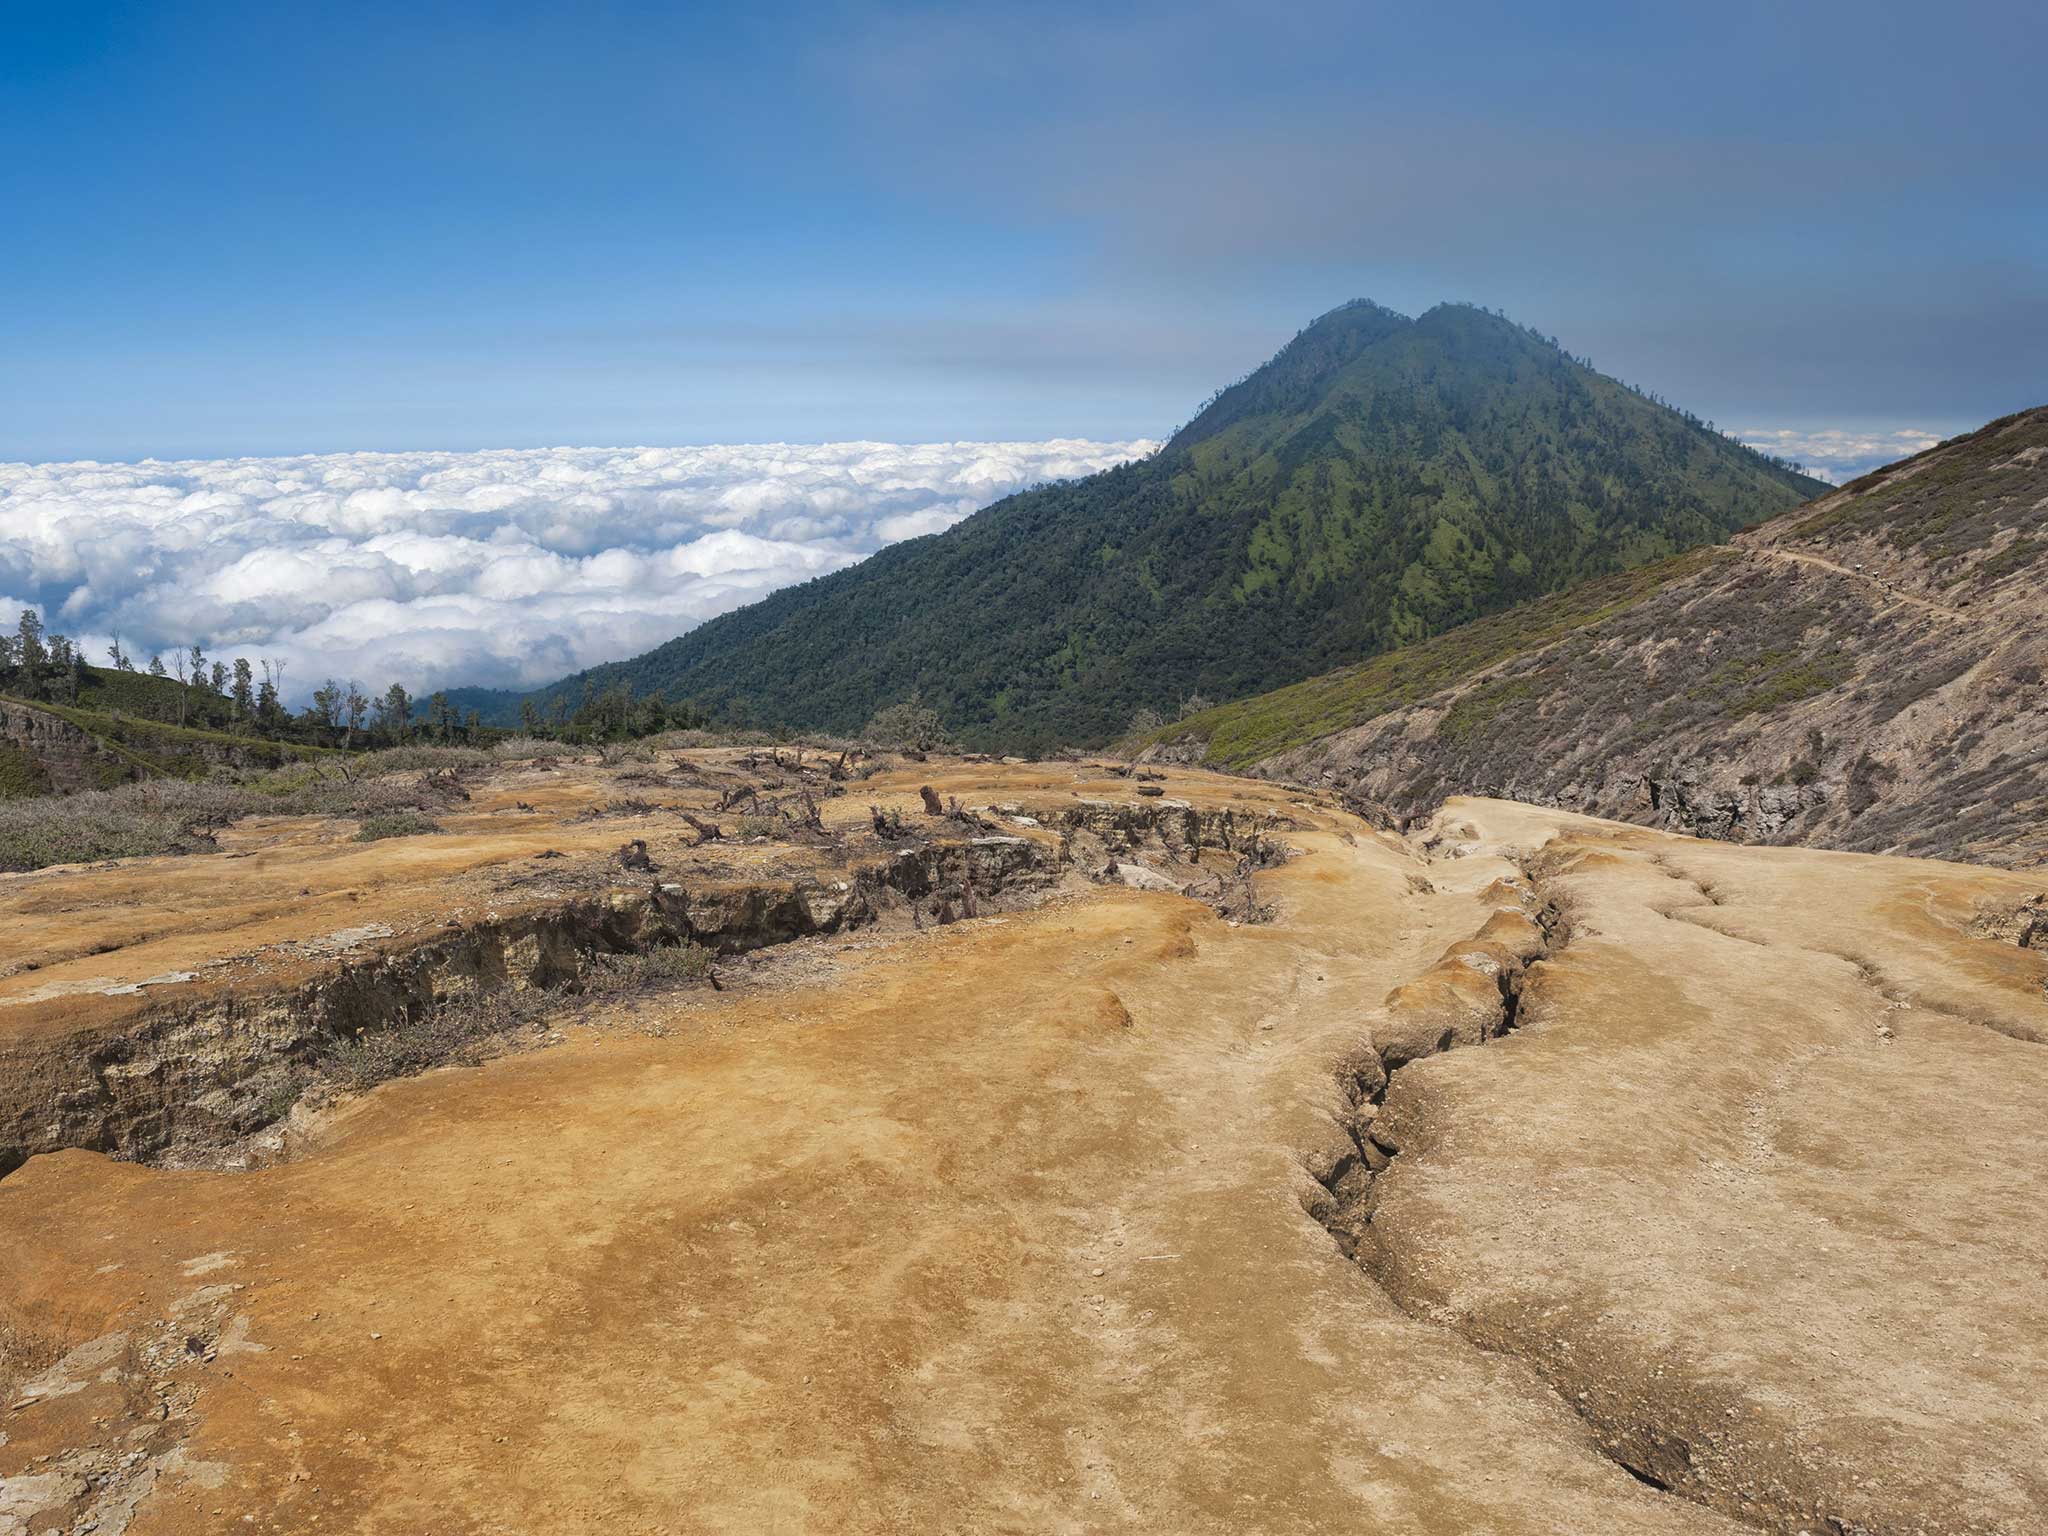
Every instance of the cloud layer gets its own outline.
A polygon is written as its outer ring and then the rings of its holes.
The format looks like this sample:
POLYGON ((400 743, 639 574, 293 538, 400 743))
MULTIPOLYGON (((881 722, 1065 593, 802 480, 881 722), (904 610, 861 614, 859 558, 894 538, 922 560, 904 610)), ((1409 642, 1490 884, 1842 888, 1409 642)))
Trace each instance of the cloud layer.
POLYGON ((83 639, 98 662, 112 633, 137 657, 198 641, 211 653, 286 658, 295 694, 330 676, 423 689, 462 683, 527 686, 640 651, 783 586, 841 568, 897 540, 940 531, 992 501, 1036 482, 1082 475, 1152 451, 1154 443, 1064 439, 1040 442, 784 445, 334 455, 190 462, 0 464, 0 602, 40 608, 49 626, 83 639))
POLYGON ((1877 468, 1934 447, 1951 434, 1916 428, 1872 430, 1745 428, 1736 435, 1750 447, 1801 463, 1808 473, 1835 484, 1845 483, 1877 468))

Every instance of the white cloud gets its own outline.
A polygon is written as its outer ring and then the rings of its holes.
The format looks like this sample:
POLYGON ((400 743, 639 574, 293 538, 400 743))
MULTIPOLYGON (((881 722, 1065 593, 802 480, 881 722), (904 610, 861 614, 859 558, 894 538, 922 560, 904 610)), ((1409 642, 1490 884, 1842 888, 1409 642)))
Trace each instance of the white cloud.
POLYGON ((639 652, 790 583, 837 570, 891 542, 948 527, 981 506, 1033 483, 1082 475, 1154 450, 1156 443, 1067 440, 1009 443, 769 445, 390 454, 124 464, 0 464, 0 592, 14 592, 101 657, 114 631, 133 655, 199 642, 212 654, 284 657, 295 694, 331 675, 420 689, 460 683, 530 685, 639 652))
POLYGON ((1739 439, 1755 449, 1802 463, 1807 473, 1837 485, 1877 468, 1936 446, 1950 434, 1918 428, 1886 429, 1882 430, 1750 428, 1737 431, 1739 439))

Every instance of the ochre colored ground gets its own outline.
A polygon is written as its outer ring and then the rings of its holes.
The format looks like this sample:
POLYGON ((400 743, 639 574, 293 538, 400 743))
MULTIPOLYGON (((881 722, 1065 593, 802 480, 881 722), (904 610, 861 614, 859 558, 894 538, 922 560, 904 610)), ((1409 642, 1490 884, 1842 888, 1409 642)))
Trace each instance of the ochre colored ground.
MULTIPOLYGON (((0 1319, 32 1347, 81 1348, 0 1407, 0 1534, 94 1507, 103 1531, 610 1532, 1723 1532, 1791 1528, 1776 1487, 1854 1511, 1874 1530, 2038 1531, 2048 1453, 2043 1144, 2042 957, 1967 933, 1977 911, 2024 896, 2016 877, 1955 866, 1714 846, 1496 802, 1453 802, 1429 853, 1274 787, 1176 773, 1170 794, 1291 809, 1300 858, 1259 878, 1275 922, 1233 927, 1187 897, 1111 890, 888 941, 822 941, 818 981, 679 994, 593 1016, 558 1047, 388 1084, 341 1109, 297 1161, 245 1174, 168 1173, 73 1150, 34 1158, 0 1183, 0 1319), (1403 1129, 1380 1208, 1387 1286, 1345 1259, 1305 1208, 1304 1148, 1329 1144, 1342 1103, 1334 1069, 1382 1023, 1381 999, 1487 920, 1481 892, 1526 860, 1568 910, 1570 941, 1534 969, 1516 1033, 1402 1068, 1382 1114, 1403 1129), (1699 1466, 1659 1492, 1602 1454, 1603 1440, 1639 1462, 1682 1438, 1699 1466)), ((936 765, 833 803, 844 816, 924 782, 971 800, 1129 794, 1125 781, 1078 782, 1071 766, 936 765)), ((268 877, 331 900, 368 882, 350 850, 284 845, 268 877)), ((163 913, 217 911, 179 882, 237 866, 196 859, 112 871, 163 913)), ((361 897, 428 914, 464 877, 458 863, 361 897)), ((235 877, 247 923, 186 921, 192 946, 243 944, 265 901, 235 877)), ((90 886, 69 888, 79 928, 93 920, 90 886)))

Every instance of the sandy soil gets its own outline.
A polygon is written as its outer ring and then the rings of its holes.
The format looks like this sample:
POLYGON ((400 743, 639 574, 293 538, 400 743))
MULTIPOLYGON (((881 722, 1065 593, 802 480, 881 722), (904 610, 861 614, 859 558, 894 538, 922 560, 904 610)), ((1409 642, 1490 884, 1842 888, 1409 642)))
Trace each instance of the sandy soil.
MULTIPOLYGON (((1429 853, 1276 787, 1180 773, 1174 795, 1292 808, 1299 859, 1259 877, 1275 921, 1235 927, 1187 897, 1106 889, 922 934, 817 941, 782 980, 601 1011, 552 1049, 387 1084, 337 1111, 298 1160, 245 1174, 165 1172, 74 1150, 35 1157, 0 1183, 0 1349, 14 1339, 16 1408, 0 1404, 0 1534, 92 1518, 100 1531, 1057 1531, 1716 1532, 1800 1528, 1808 1504, 1880 1530, 2040 1530, 2048 1329, 2042 1320, 2042 1047, 2019 1037, 2044 1007, 2041 956, 1970 934, 1974 914, 2025 893, 1994 870, 1709 845, 1495 802, 1455 803, 1429 853), (1379 1205, 1379 1278, 1345 1259, 1317 1220, 1304 1155, 1348 1142, 1336 1068, 1386 1025, 1381 1000, 1487 921, 1486 891, 1528 858, 1569 913, 1564 943, 1534 967, 1513 1034, 1397 1071, 1382 1116, 1402 1130, 1379 1205), (1877 982, 1833 951, 1851 933, 1888 967, 1877 982)), ((1071 767, 934 766, 875 794, 1132 795, 1127 781, 1078 782, 1071 767)), ((358 883, 307 851, 331 890, 358 883)))

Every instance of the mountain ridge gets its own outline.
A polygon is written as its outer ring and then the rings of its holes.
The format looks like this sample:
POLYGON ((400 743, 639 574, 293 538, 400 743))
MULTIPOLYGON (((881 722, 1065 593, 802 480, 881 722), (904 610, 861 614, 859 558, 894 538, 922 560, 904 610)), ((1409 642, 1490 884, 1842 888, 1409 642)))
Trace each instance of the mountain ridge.
POLYGON ((1115 737, 1142 708, 1171 712, 1187 696, 1240 697, 1408 642, 1576 581, 1707 543, 1802 500, 1820 485, 1596 371, 1535 332, 1473 305, 1440 305, 1413 319, 1363 300, 1323 314, 1254 373, 1219 392, 1151 458, 1003 499, 943 533, 893 545, 853 567, 774 594, 633 658, 595 668, 528 694, 454 691, 451 702, 504 724, 527 699, 543 708, 622 683, 724 716, 809 729, 857 730, 878 707, 919 692, 969 744, 1027 750, 1115 737))
POLYGON ((2048 861, 2048 465, 2048 405, 2012 414, 1874 472, 1720 544, 1563 592, 1385 656, 1204 712, 1158 731, 1149 754, 1337 788, 1383 801, 1401 816, 1425 814, 1448 792, 1484 793, 1712 836, 2028 865, 2048 861))

